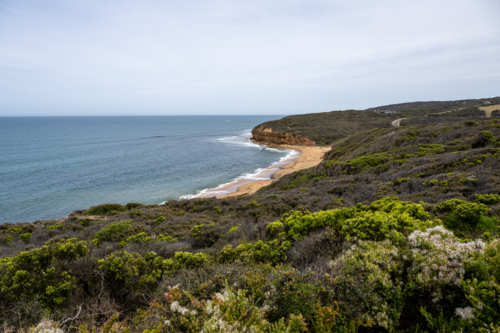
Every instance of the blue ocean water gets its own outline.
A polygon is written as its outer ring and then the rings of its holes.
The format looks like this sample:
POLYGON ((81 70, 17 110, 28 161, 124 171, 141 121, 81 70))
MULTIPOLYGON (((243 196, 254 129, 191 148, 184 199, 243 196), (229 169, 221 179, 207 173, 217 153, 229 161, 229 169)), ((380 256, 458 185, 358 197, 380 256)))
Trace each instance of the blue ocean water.
POLYGON ((281 116, 154 116, 148 117, 12 117, 0 118, 0 223, 12 223, 65 217, 74 210, 84 209, 96 204, 138 202, 146 204, 158 204, 167 200, 193 196, 208 188, 214 188, 244 175, 251 176, 257 169, 265 168, 285 157, 291 151, 272 149, 252 143, 244 139, 251 137, 250 130, 260 123, 280 118, 281 116))

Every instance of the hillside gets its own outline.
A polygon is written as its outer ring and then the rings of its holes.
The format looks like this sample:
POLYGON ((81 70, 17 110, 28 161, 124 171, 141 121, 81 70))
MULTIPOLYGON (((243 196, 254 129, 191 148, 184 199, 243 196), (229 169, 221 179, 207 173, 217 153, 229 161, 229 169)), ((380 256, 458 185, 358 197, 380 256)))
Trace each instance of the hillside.
POLYGON ((334 112, 287 117, 264 125, 276 132, 282 131, 317 142, 331 143, 332 148, 318 167, 287 175, 250 196, 221 199, 172 200, 161 206, 132 203, 126 205, 106 204, 75 212, 65 219, 0 226, 0 322, 13 331, 19 332, 37 325, 50 315, 47 325, 61 324, 66 332, 147 332, 498 332, 500 328, 500 240, 500 119, 486 119, 474 104, 464 109, 440 114, 435 108, 403 109, 394 114, 359 111, 334 112), (406 118, 397 128, 390 126, 393 119, 406 118))
POLYGON ((285 117, 281 119, 264 123, 257 126, 252 130, 253 137, 257 142, 280 144, 316 145, 321 146, 330 144, 334 141, 365 130, 375 128, 388 128, 393 120, 401 118, 417 118, 434 117, 430 120, 419 119, 418 123, 427 122, 431 123, 452 121, 457 118, 478 119, 484 118, 486 114, 479 106, 500 104, 500 97, 492 98, 437 102, 413 102, 382 106, 361 111, 352 110, 296 115, 285 117))
POLYGON ((429 110, 437 112, 447 111, 451 109, 464 108, 476 106, 488 105, 484 103, 493 104, 500 104, 500 97, 494 97, 492 98, 476 99, 472 99, 452 101, 438 101, 416 102, 403 103, 380 106, 372 108, 366 109, 369 111, 377 110, 384 111, 415 110, 429 110))

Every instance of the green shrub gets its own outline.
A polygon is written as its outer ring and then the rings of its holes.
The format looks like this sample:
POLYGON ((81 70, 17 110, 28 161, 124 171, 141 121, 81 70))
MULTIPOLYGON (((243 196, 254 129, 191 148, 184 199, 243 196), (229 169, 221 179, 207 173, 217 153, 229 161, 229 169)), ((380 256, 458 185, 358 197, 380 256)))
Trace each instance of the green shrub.
POLYGON ((380 326, 392 332, 398 325, 400 316, 404 303, 402 285, 394 281, 393 276, 401 275, 403 268, 398 249, 389 242, 360 241, 357 245, 348 250, 331 264, 333 272, 337 272, 335 278, 329 278, 329 282, 334 286, 343 308, 345 312, 363 322, 368 326, 373 325, 380 326))
POLYGON ((21 234, 19 237, 19 239, 25 241, 29 241, 32 237, 31 233, 23 233, 25 234, 21 234))
POLYGON ((397 185, 399 185, 406 182, 410 180, 410 178, 400 178, 396 180, 394 184, 397 185))
POLYGON ((222 263, 231 262, 238 260, 243 262, 264 263, 278 263, 286 260, 286 253, 291 247, 291 241, 285 241, 281 242, 277 239, 268 242, 264 242, 260 240, 255 243, 248 243, 240 244, 238 247, 234 248, 230 245, 226 245, 220 252, 220 260, 222 263))
POLYGON ((160 223, 166 220, 165 216, 161 215, 163 216, 159 216, 158 218, 154 219, 155 222, 160 223))
POLYGON ((161 278, 168 269, 169 263, 157 256, 155 252, 150 252, 143 257, 136 253, 131 253, 124 251, 119 251, 111 254, 107 257, 98 261, 98 268, 103 274, 108 283, 118 290, 125 287, 129 289, 131 293, 138 292, 142 292, 146 289, 155 289, 157 286, 157 280, 161 278))
POLYGON ((38 297, 44 306, 49 307, 54 305, 59 306, 63 305, 69 298, 76 287, 76 278, 72 276, 71 271, 67 269, 67 263, 74 261, 87 255, 88 249, 83 242, 79 242, 75 239, 71 239, 63 242, 53 242, 38 249, 22 252, 14 257, 7 258, 0 260, 0 289, 3 295, 7 300, 12 301, 24 298, 28 300, 32 300, 38 297))
POLYGON ((397 197, 387 197, 373 202, 366 208, 374 212, 379 211, 383 211, 389 213, 400 214, 407 213, 411 217, 418 219, 426 219, 431 216, 426 212, 421 204, 415 204, 411 202, 400 201, 397 197))
POLYGON ((407 131, 405 136, 400 138, 399 139, 399 140, 404 141, 414 141, 419 135, 420 137, 420 133, 419 131, 415 129, 412 129, 407 131))
POLYGON ((463 203, 467 203, 467 202, 462 200, 456 199, 451 199, 446 201, 445 201, 438 204, 434 207, 435 211, 439 213, 447 213, 452 212, 455 210, 456 206, 463 203))
POLYGON ((243 209, 256 208, 260 206, 260 204, 255 201, 251 201, 242 206, 243 209))
POLYGON ((152 237, 146 236, 148 235, 144 232, 143 232, 136 235, 128 237, 125 241, 123 241, 119 244, 120 248, 121 248, 132 242, 142 244, 140 243, 147 244, 151 243, 152 239, 152 237))
POLYGON ((216 231, 213 224, 206 225, 202 224, 193 227, 190 231, 190 235, 193 241, 193 246, 199 248, 210 247, 217 242, 217 241, 222 235, 221 233, 216 231))
POLYGON ((61 225, 57 225, 49 226, 45 227, 46 230, 53 230, 60 229, 64 226, 62 224, 61 225))
POLYGON ((113 222, 94 234, 94 241, 98 246, 104 242, 118 242, 126 239, 133 227, 132 221, 126 220, 119 222, 113 222))
POLYGON ((437 179, 433 179, 429 181, 430 185, 435 185, 439 183, 439 180, 437 179))
POLYGON ((455 140, 449 143, 448 145, 449 145, 453 146, 458 145, 464 142, 460 139, 456 139, 458 140, 455 140))
POLYGON ((279 221, 274 221, 276 222, 270 222, 266 227, 267 232, 272 236, 275 236, 284 229, 284 227, 283 223, 279 221))
POLYGON ((483 204, 473 203, 462 203, 456 207, 455 213, 458 216, 462 223, 474 225, 478 222, 481 216, 489 211, 489 208, 483 204))
POLYGON ((158 234, 157 237, 159 239, 162 241, 172 242, 176 242, 178 241, 178 237, 167 236, 161 235, 163 234, 158 234))
POLYGON ((446 181, 441 181, 440 184, 441 187, 447 187, 448 185, 448 181, 444 180, 446 181))
POLYGON ((90 221, 89 220, 85 218, 86 219, 81 219, 80 221, 80 225, 83 227, 88 227, 90 225, 90 221))
POLYGON ((480 227, 479 223, 485 213, 488 212, 489 208, 483 204, 477 203, 471 203, 457 199, 451 199, 446 201, 442 202, 435 206, 436 213, 446 213, 450 214, 445 218, 445 223, 448 227, 458 231, 470 231, 484 229, 486 229, 481 231, 487 231, 491 229, 491 221, 487 219, 482 221, 484 225, 480 227))
POLYGON ((167 259, 163 260, 162 264, 165 270, 170 271, 174 271, 179 270, 185 268, 190 269, 194 269, 199 267, 204 264, 209 262, 208 256, 203 253, 195 253, 197 254, 186 252, 176 252, 173 259, 167 259))
POLYGON ((289 214, 284 214, 282 221, 284 225, 287 239, 292 240, 294 239, 299 240, 317 230, 330 226, 337 230, 341 230, 341 223, 347 219, 355 216, 356 212, 356 207, 347 209, 347 208, 326 211, 322 211, 315 213, 297 211, 293 211, 289 214))
POLYGON ((326 161, 325 163, 326 167, 330 167, 334 165, 341 164, 343 164, 343 162, 334 160, 329 160, 331 161, 326 161))
POLYGON ((101 204, 103 205, 94 206, 85 212, 86 215, 105 215, 112 212, 122 212, 127 210, 127 207, 123 206, 119 204, 101 204))
MULTIPOLYGON (((431 313, 427 312, 425 308, 421 306, 420 312, 425 318, 427 322, 427 326, 431 328, 435 332, 463 332, 464 322, 457 316, 451 318, 445 315, 442 310, 436 318, 431 313)), ((416 330, 416 332, 420 332, 420 330, 416 330)))
POLYGON ((379 153, 370 155, 366 156, 363 156, 353 159, 349 161, 349 164, 356 168, 361 169, 359 170, 364 170, 375 167, 380 166, 393 158, 392 155, 385 153, 379 153))
POLYGON ((12 236, 7 236, 7 237, 2 239, 1 243, 7 245, 11 243, 14 239, 14 237, 12 236))
POLYGON ((497 325, 500 321, 500 241, 494 239, 484 250, 484 252, 477 256, 476 260, 471 261, 468 268, 473 274, 470 279, 462 283, 467 299, 473 307, 474 311, 474 321, 476 329, 493 323, 497 325))
POLYGON ((291 315, 303 315, 307 318, 312 318, 316 310, 316 301, 317 295, 313 286, 303 281, 303 277, 294 269, 287 268, 283 267, 274 271, 273 283, 274 289, 272 300, 273 306, 271 310, 268 314, 269 319, 274 322, 278 321, 282 318, 287 318, 291 315))
POLYGON ((467 121, 466 120, 464 124, 469 127, 476 126, 480 125, 479 124, 478 122, 470 120, 467 121))
POLYGON ((488 194, 480 195, 482 194, 477 194, 474 196, 474 200, 476 203, 480 203, 488 205, 492 205, 496 204, 500 202, 500 196, 496 194, 488 194))
POLYGON ((138 203, 127 203, 126 206, 125 206, 127 210, 130 210, 136 208, 140 206, 142 206, 142 204, 138 203))
POLYGON ((444 152, 444 145, 438 144, 423 144, 421 145, 420 145, 417 151, 416 156, 420 157, 423 156, 431 154, 439 154, 444 152))
POLYGON ((410 216, 407 212, 399 213, 389 213, 381 211, 374 212, 368 211, 360 213, 355 217, 347 220, 342 224, 342 228, 340 234, 349 241, 355 241, 360 239, 364 240, 381 241, 388 239, 397 244, 405 241, 407 236, 417 228, 422 230, 428 227, 432 227, 440 224, 440 220, 423 222, 410 216))
POLYGON ((219 214, 222 213, 222 212, 219 206, 216 206, 213 208, 214 212, 219 214))
POLYGON ((496 139, 493 134, 489 131, 482 131, 482 133, 484 140, 488 141, 494 144, 495 142, 496 144, 496 139))

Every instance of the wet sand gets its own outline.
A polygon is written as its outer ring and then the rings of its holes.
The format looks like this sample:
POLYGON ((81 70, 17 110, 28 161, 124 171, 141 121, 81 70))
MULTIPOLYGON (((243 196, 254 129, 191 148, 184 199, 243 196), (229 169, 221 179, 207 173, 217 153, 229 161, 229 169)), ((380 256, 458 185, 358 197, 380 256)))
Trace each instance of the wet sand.
POLYGON ((270 184, 285 175, 296 171, 309 168, 318 165, 322 160, 323 155, 332 148, 328 147, 312 147, 288 145, 278 145, 270 144, 268 147, 294 150, 300 153, 293 156, 288 160, 283 162, 283 164, 274 166, 266 169, 259 173, 259 177, 264 179, 243 179, 227 184, 221 186, 217 188, 208 190, 204 193, 197 196, 198 198, 209 197, 213 197, 224 198, 252 194, 261 188, 270 184))

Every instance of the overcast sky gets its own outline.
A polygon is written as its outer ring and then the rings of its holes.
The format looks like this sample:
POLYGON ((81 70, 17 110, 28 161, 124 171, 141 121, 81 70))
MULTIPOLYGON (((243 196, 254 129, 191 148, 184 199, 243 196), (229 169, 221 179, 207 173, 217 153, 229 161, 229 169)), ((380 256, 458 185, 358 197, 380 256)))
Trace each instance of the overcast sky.
POLYGON ((210 114, 292 114, 347 109, 361 109, 400 102, 491 97, 500 95, 500 0, 422 0, 416 1, 386 0, 303 0, 199 1, 149 0, 0 0, 0 116, 63 115, 167 115, 210 114))

